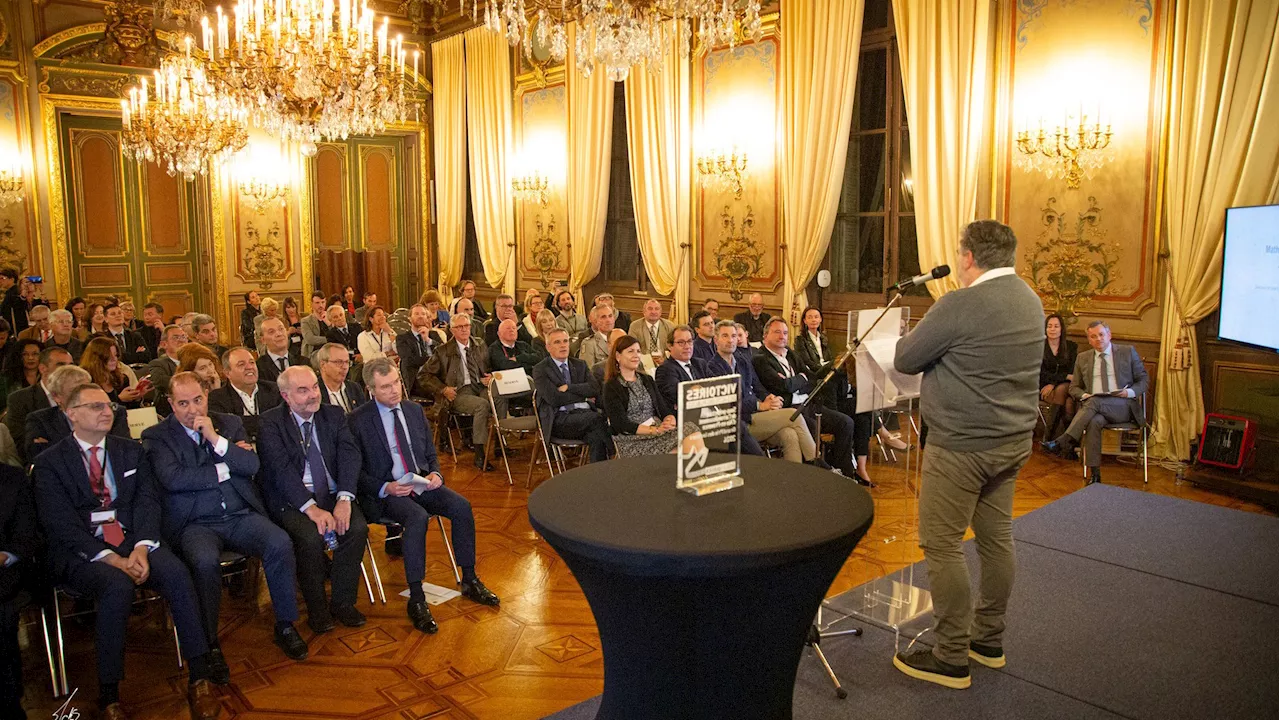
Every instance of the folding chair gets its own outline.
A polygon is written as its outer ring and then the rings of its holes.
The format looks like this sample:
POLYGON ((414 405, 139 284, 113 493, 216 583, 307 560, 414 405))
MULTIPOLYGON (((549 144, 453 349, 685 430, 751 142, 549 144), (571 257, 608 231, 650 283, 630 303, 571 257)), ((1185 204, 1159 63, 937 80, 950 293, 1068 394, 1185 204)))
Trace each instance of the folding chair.
MULTIPOLYGON (((579 467, 585 464, 587 444, 582 440, 551 437, 541 424, 540 417, 536 411, 536 390, 533 394, 534 400, 535 416, 540 440, 544 450, 551 476, 556 476, 556 465, 563 473, 567 468, 565 449, 579 448, 579 467)), ((532 468, 532 462, 530 468, 530 480, 526 483, 531 482, 532 468)))
MULTIPOLYGON (((1102 431, 1115 430, 1122 432, 1121 449, 1120 454, 1128 454, 1123 452, 1123 446, 1131 433, 1139 433, 1141 450, 1144 485, 1149 482, 1148 453, 1149 426, 1145 421, 1147 417, 1146 398, 1145 394, 1138 398, 1144 422, 1140 425, 1130 422, 1103 425, 1102 431)), ((1080 455, 1082 467, 1082 476, 1088 479, 1088 468, 1086 464, 1085 452, 1083 451, 1084 439, 1082 434, 1080 455)), ((1136 449, 1133 454, 1137 454, 1136 449)))
MULTIPOLYGON (((65 644, 62 627, 62 621, 64 617, 68 618, 81 616, 97 611, 91 610, 64 614, 61 610, 61 599, 74 600, 83 596, 64 586, 56 586, 53 592, 54 621, 57 640, 57 651, 56 656, 59 691, 54 694, 59 697, 70 693, 65 658, 65 644)), ((184 666, 177 629, 173 624, 166 602, 165 604, 165 620, 172 630, 179 669, 184 666)), ((164 602, 163 597, 157 593, 140 587, 135 594, 134 604, 159 601, 164 602)))
POLYGON ((47 662, 50 675, 53 696, 59 696, 60 682, 54 655, 51 634, 49 628, 46 610, 41 603, 30 601, 21 607, 20 613, 27 613, 36 617, 25 622, 20 622, 20 627, 27 627, 38 624, 44 641, 47 662))
MULTIPOLYGON (((442 521, 438 515, 428 515, 428 527, 434 519, 440 531, 450 560, 450 566, 453 571, 457 584, 461 585, 462 579, 451 543, 442 521)), ((387 601, 380 571, 370 541, 366 538, 366 550, 378 591, 380 602, 385 605, 387 601)), ((402 539, 403 535, 403 527, 388 518, 381 518, 369 524, 384 525, 386 533, 386 540, 402 539)), ((370 603, 374 602, 372 591, 370 589, 370 603)), ((362 574, 365 567, 362 560, 362 574)), ((366 585, 369 577, 365 575, 366 585)))
MULTIPOLYGON (((507 436, 514 436, 523 441, 527 436, 538 434, 538 424, 535 405, 533 415, 515 416, 510 414, 510 406, 514 401, 534 398, 532 389, 523 392, 505 393, 498 387, 498 382, 490 382, 487 395, 495 421, 490 425, 490 438, 486 444, 491 446, 494 434, 496 434, 503 461, 510 485, 514 484, 507 453, 508 445, 507 436), (504 418, 499 415, 494 397, 495 393, 508 401, 508 414, 504 418)), ((535 455, 531 455, 530 463, 534 463, 535 455)))

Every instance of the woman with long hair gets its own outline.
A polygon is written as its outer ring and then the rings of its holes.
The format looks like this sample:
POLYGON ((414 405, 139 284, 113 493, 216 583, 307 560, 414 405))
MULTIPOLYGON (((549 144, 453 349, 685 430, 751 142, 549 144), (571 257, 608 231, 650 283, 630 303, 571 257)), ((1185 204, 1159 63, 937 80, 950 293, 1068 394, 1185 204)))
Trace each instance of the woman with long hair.
POLYGON ((87 323, 86 323, 84 340, 95 334, 107 332, 105 316, 105 305, 101 303, 93 303, 88 306, 86 313, 87 323))
POLYGON ((545 302, 540 292, 532 288, 527 292, 523 307, 524 311, 524 316, 521 322, 531 338, 536 337, 538 333, 536 321, 538 313, 544 310, 545 306, 545 302))
POLYGON ((87 343, 81 357, 80 366, 90 373, 91 381, 100 386, 113 401, 131 407, 137 407, 151 387, 150 378, 145 378, 130 386, 130 376, 122 370, 117 343, 106 337, 94 337, 87 343))
POLYGON ((178 355, 179 364, 177 372, 194 372, 199 378, 206 393, 221 387, 222 377, 219 367, 219 360, 213 352, 203 345, 197 342, 190 342, 179 348, 178 355))
POLYGON ((87 303, 85 299, 77 296, 68 301, 64 308, 72 314, 72 325, 73 329, 83 328, 86 324, 86 317, 87 303))
MULTIPOLYGON (((604 405, 619 457, 632 457, 676 452, 679 442, 679 434, 676 430, 676 420, 673 408, 657 389, 655 381, 641 370, 641 350, 638 339, 624 334, 612 343, 605 364, 604 405)), ((689 423, 685 435, 698 434, 697 427, 689 423)))
POLYGON ((364 363, 382 357, 387 357, 393 360, 397 360, 397 353, 395 344, 396 334, 389 325, 387 313, 383 307, 375 305, 366 315, 364 326, 364 331, 360 333, 357 339, 357 347, 364 363))
POLYGON ((300 350, 303 343, 303 333, 301 327, 302 317, 299 310, 297 301, 291 296, 287 296, 282 303, 283 317, 289 337, 291 349, 296 349, 300 350))
POLYGON ((549 309, 542 309, 536 314, 535 321, 536 334, 533 335, 532 342, 532 346, 536 350, 545 358, 549 353, 546 347, 546 339, 548 334, 559 327, 555 317, 549 309))
POLYGON ((1054 313, 1047 316, 1045 322, 1045 343, 1040 374, 1040 400, 1050 405, 1049 416, 1046 420, 1044 438, 1056 438, 1060 424, 1065 428, 1071 421, 1076 411, 1076 401, 1068 394, 1078 351, 1078 344, 1065 338, 1065 323, 1061 315, 1054 313))
POLYGON ((433 289, 429 289, 421 296, 420 303, 426 308, 430 322, 432 328, 448 329, 450 321, 451 313, 441 308, 443 299, 439 292, 433 289))
POLYGON ((0 374, 0 409, 7 407, 7 398, 11 393, 39 382, 39 357, 44 346, 35 338, 24 338, 17 340, 11 352, 4 357, 3 370, 0 374))
POLYGON ((340 303, 350 318, 354 318, 355 313, 357 309, 356 300, 356 293, 353 286, 349 285, 344 285, 342 290, 340 303))

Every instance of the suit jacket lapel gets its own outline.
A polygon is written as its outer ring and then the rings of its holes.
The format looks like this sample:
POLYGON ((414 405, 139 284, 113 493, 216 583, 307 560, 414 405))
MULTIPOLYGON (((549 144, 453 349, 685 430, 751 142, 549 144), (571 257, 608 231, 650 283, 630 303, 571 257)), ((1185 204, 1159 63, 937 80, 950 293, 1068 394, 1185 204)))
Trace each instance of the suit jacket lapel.
MULTIPOLYGON (((117 493, 117 500, 126 496, 132 498, 132 486, 137 474, 125 475, 127 469, 123 461, 123 451, 119 446, 113 447, 109 436, 105 442, 106 452, 110 462, 111 478, 115 482, 117 493)), ((106 468, 104 464, 104 478, 106 468)))
MULTIPOLYGON (((376 406, 372 408, 373 412, 370 414, 375 422, 376 434, 379 439, 382 446, 387 452, 390 458, 392 450, 387 438, 384 427, 382 423, 381 408, 376 406)), ((403 409, 403 402, 401 406, 403 409)))
POLYGON ((82 496, 86 502, 96 506, 98 502, 92 489, 80 448, 78 442, 73 440, 67 450, 61 454, 65 469, 66 475, 77 489, 78 494, 82 496))

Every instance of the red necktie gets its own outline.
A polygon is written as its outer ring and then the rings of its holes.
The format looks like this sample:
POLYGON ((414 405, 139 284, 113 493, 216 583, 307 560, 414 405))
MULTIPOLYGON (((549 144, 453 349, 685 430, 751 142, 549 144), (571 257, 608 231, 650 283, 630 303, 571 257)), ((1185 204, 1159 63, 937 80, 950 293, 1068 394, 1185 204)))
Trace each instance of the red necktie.
MULTIPOLYGON (((102 508, 109 508, 112 503, 110 492, 105 482, 103 464, 98 458, 98 447, 91 447, 88 451, 89 478, 92 490, 99 499, 102 508)), ((117 520, 101 525, 103 532, 103 539, 109 544, 117 547, 123 543, 124 538, 122 528, 117 520)))

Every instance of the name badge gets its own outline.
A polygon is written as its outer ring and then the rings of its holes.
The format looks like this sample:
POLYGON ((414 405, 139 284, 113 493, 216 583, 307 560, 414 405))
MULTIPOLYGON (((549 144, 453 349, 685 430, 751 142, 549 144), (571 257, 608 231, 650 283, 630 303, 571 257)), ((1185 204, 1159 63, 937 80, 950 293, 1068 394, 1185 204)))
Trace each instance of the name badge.
POLYGON ((117 511, 113 509, 108 510, 102 510, 91 512, 91 524, 95 526, 111 523, 116 521, 117 511))

